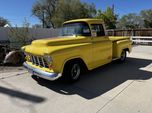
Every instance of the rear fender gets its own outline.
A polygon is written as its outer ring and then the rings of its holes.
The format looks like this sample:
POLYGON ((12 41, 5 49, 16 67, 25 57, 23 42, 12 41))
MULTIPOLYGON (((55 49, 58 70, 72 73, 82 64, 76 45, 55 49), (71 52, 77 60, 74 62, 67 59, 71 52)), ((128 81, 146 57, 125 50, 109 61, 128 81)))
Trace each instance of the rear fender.
POLYGON ((118 41, 114 42, 113 47, 113 57, 116 58, 120 58, 121 56, 122 51, 125 50, 129 52, 130 54, 132 46, 131 45, 132 42, 129 40, 120 40, 122 41, 118 41))

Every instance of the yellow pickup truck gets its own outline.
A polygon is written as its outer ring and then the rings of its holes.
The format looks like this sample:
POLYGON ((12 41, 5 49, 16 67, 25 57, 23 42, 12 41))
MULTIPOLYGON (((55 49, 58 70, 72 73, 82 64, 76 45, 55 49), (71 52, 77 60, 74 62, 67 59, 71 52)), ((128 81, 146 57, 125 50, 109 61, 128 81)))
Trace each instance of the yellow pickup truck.
POLYGON ((91 70, 111 62, 114 60, 118 59, 119 61, 124 62, 125 61, 127 52, 131 52, 132 45, 131 47, 132 42, 129 37, 110 37, 105 35, 105 31, 104 26, 102 20, 98 19, 76 19, 78 20, 73 20, 63 23, 63 26, 59 37, 44 39, 37 40, 33 41, 31 45, 28 45, 21 48, 24 52, 26 56, 26 61, 24 65, 29 71, 32 75, 49 80, 55 80, 60 78, 66 81, 71 82, 77 81, 84 70, 91 70))

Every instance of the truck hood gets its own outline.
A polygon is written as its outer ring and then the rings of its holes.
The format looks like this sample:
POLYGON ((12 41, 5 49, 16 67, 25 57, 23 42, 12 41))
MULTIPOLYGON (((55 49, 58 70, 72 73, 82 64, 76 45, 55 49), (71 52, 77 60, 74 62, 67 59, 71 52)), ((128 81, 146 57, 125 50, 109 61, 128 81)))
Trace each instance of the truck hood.
POLYGON ((32 45, 35 46, 52 46, 63 45, 72 44, 78 43, 82 42, 80 43, 87 41, 85 39, 87 38, 82 37, 70 36, 66 37, 68 36, 64 37, 57 37, 45 39, 36 40, 32 42, 32 45))
POLYGON ((73 36, 69 37, 60 37, 54 38, 42 39, 33 41, 31 45, 25 46, 21 49, 27 53, 31 54, 38 55, 50 54, 58 50, 60 50, 64 49, 78 46, 87 44, 90 42, 88 41, 92 39, 90 38, 81 37, 79 36, 80 37, 73 36))

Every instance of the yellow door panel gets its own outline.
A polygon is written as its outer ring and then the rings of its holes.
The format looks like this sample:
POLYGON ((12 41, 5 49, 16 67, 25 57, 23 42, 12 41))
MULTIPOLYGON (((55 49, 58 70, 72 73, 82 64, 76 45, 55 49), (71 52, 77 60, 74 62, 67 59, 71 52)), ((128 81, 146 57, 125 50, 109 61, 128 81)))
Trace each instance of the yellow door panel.
POLYGON ((111 61, 112 59, 112 42, 107 38, 109 37, 104 37, 100 36, 102 37, 94 37, 93 40, 93 56, 94 66, 97 67, 105 64, 111 61))

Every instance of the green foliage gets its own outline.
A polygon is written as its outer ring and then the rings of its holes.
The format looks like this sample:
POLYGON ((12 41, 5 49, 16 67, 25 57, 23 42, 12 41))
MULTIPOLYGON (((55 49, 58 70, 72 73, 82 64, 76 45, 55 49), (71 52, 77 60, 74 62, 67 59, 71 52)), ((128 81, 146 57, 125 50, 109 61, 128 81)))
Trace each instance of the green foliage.
POLYGON ((148 9, 150 10, 142 10, 140 13, 142 20, 143 18, 144 23, 144 27, 147 28, 152 28, 152 9, 148 9))
POLYGON ((148 9, 150 10, 142 10, 140 13, 140 14, 131 13, 127 15, 122 16, 119 20, 117 26, 117 28, 122 29, 129 29, 144 28, 152 28, 152 17, 151 19, 152 15, 152 9, 148 9))
POLYGON ((8 20, 3 18, 4 17, 0 17, 0 27, 3 27, 7 24, 9 24, 8 20))
POLYGON ((123 16, 118 20, 118 15, 115 14, 113 8, 109 7, 104 11, 99 10, 97 11, 95 6, 94 4, 90 4, 83 2, 80 0, 37 0, 33 6, 32 10, 32 14, 38 18, 43 24, 43 27, 53 27, 53 28, 57 27, 61 27, 63 22, 69 20, 73 19, 88 18, 96 18, 101 19, 103 20, 105 24, 107 29, 115 29, 117 28, 122 29, 126 29, 145 28, 152 28, 152 9, 147 10, 143 10, 138 14, 131 13, 123 16))
POLYGON ((63 22, 68 20, 82 18, 90 18, 94 17, 96 13, 96 9, 94 4, 90 4, 82 2, 79 0, 42 0, 44 1, 38 0, 33 6, 32 11, 33 15, 37 17, 43 24, 44 22, 44 27, 49 27, 47 26, 54 27, 61 27, 63 22))
POLYGON ((61 27, 62 23, 65 21, 73 19, 87 18, 91 18, 94 17, 94 16, 96 13, 95 5, 93 4, 81 3, 80 0, 60 0, 58 4, 58 8, 57 9, 56 14, 53 18, 54 23, 56 27, 61 27))
POLYGON ((55 13, 57 6, 58 0, 40 0, 36 1, 32 8, 32 15, 36 16, 42 23, 43 25, 43 27, 48 27, 46 28, 53 27, 54 27, 54 22, 53 24, 52 19, 55 13))
POLYGON ((116 24, 118 15, 114 14, 114 12, 112 8, 108 7, 107 7, 106 11, 102 12, 101 10, 98 10, 98 14, 97 12, 96 18, 101 19, 103 20, 105 24, 107 29, 115 29, 116 28, 116 24))
POLYGON ((138 15, 134 13, 130 13, 130 14, 122 16, 118 23, 117 24, 117 28, 122 29, 130 29, 141 28, 143 26, 143 22, 141 18, 140 19, 140 15, 139 17, 138 15))

